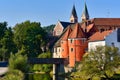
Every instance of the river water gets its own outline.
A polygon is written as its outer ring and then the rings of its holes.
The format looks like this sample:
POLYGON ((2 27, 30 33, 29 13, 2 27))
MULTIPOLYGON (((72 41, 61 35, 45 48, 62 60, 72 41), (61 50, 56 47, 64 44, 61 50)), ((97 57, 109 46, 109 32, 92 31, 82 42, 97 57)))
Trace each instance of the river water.
POLYGON ((64 77, 58 76, 47 74, 31 74, 27 75, 27 76, 25 80, 69 80, 69 79, 64 77))

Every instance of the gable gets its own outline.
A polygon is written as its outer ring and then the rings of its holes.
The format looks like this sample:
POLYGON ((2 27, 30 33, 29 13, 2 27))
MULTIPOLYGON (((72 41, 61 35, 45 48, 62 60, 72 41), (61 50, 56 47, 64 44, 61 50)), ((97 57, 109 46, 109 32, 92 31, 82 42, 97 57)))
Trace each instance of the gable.
POLYGON ((56 30, 62 30, 63 28, 63 27, 60 23, 59 21, 54 28, 54 32, 56 30))

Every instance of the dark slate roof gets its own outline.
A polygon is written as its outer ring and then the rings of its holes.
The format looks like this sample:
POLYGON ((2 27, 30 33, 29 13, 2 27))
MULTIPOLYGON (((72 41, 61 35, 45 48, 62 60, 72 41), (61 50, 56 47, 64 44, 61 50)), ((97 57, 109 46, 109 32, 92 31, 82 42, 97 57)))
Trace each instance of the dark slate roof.
POLYGON ((65 29, 68 25, 73 24, 73 23, 60 21, 61 24, 64 28, 65 29))
POLYGON ((85 4, 84 9, 82 15, 83 16, 87 16, 85 17, 89 19, 89 15, 86 3, 85 4))
POLYGON ((73 17, 78 18, 77 15, 75 7, 75 5, 73 5, 73 7, 72 11, 71 16, 73 15, 73 17))

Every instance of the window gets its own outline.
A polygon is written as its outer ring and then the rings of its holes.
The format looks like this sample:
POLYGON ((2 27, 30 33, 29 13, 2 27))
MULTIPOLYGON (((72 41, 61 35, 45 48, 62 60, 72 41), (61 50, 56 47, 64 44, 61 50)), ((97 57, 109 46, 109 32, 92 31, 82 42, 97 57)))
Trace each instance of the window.
POLYGON ((73 40, 71 38, 70 43, 73 43, 73 40))
POLYGON ((57 51, 56 47, 55 49, 54 47, 54 53, 58 52, 57 51))
POLYGON ((82 39, 82 44, 86 43, 85 42, 85 39, 82 39))
POLYGON ((112 27, 109 27, 109 30, 112 30, 112 27))
POLYGON ((71 52, 73 52, 73 48, 71 48, 71 52))
POLYGON ((111 43, 112 47, 115 47, 114 42, 111 43))
POLYGON ((61 30, 57 30, 56 33, 56 35, 60 35, 61 34, 61 30))
POLYGON ((103 32, 104 31, 103 27, 101 30, 100 28, 100 32, 103 32))
POLYGON ((60 48, 59 51, 60 53, 60 48))
POLYGON ((70 21, 73 22, 73 20, 70 21))

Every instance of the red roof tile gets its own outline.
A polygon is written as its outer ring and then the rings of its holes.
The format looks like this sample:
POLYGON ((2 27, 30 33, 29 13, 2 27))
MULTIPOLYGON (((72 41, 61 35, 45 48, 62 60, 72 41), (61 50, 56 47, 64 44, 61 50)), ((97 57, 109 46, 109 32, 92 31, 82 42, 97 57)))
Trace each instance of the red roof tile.
POLYGON ((110 31, 97 32, 90 37, 89 40, 90 42, 95 41, 100 41, 104 40, 106 36, 110 34, 112 31, 113 30, 108 30, 110 31))
POLYGON ((91 19, 91 23, 92 22, 96 25, 112 25, 110 26, 115 25, 120 25, 120 18, 93 18, 95 19, 91 19))
POLYGON ((74 28, 72 32, 69 37, 70 38, 85 38, 85 34, 82 29, 80 25, 78 24, 80 23, 76 23, 74 26, 74 28))
POLYGON ((91 24, 87 26, 87 32, 89 32, 94 26, 94 24, 91 24))
POLYGON ((61 38, 63 40, 67 40, 69 36, 72 31, 72 30, 69 26, 67 30, 61 38))

